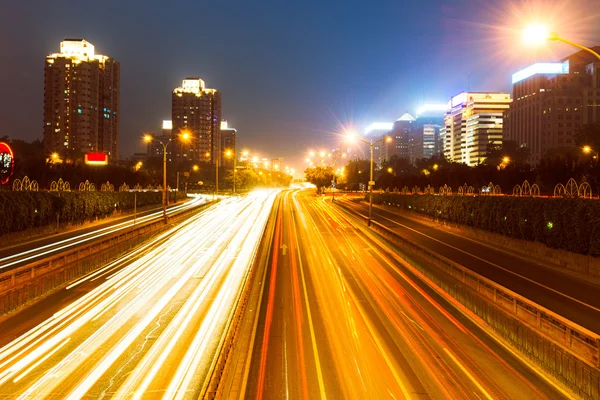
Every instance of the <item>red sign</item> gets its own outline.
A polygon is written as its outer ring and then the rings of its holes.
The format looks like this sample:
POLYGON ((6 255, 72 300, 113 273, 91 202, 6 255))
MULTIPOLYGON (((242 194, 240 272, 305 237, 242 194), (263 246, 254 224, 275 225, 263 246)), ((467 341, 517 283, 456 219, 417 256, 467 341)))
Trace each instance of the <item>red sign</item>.
POLYGON ((0 184, 5 184, 8 182, 14 171, 14 155, 12 150, 8 144, 0 141, 0 184))
POLYGON ((107 165, 108 163, 108 157, 106 154, 102 153, 87 153, 85 156, 85 163, 89 165, 107 165))

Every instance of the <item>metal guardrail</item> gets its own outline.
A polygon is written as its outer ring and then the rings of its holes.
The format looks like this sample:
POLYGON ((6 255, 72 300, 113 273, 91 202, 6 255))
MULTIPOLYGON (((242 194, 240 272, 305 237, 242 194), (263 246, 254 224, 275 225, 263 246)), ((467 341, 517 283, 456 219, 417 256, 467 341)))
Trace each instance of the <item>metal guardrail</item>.
MULTIPOLYGON (((166 226, 162 217, 135 225, 130 229, 122 230, 74 248, 65 250, 0 273, 0 315, 9 312, 66 284, 96 268, 98 263, 107 262, 115 253, 107 254, 108 250, 113 249, 117 252, 128 250, 123 244, 137 244, 149 234, 166 226), (99 256, 96 260, 89 262, 90 256, 99 256)), ((171 220, 184 218, 190 214, 210 207, 215 202, 208 202, 172 215, 171 220)))
MULTIPOLYGON (((430 279, 439 287, 481 318, 514 347, 583 397, 596 400, 600 399, 600 335, 580 326, 548 309, 472 271, 443 256, 430 251, 406 238, 399 235, 380 223, 372 220, 370 229, 398 248, 423 257, 437 267, 437 272, 419 265, 413 266, 430 279)), ((366 222, 368 218, 339 203, 346 211, 366 222)))

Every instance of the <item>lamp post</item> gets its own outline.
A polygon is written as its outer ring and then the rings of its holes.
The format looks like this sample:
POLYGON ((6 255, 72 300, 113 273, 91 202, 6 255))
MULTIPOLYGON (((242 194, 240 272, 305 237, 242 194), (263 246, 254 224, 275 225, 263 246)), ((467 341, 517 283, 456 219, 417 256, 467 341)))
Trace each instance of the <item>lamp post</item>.
POLYGON ((374 146, 378 143, 391 142, 392 138, 388 136, 377 140, 367 140, 360 137, 355 134, 350 133, 346 136, 352 141, 358 140, 368 145, 370 149, 370 170, 369 193, 369 205, 368 226, 372 225, 371 224, 372 216, 372 192, 374 184, 373 167, 374 169, 374 146))
POLYGON ((542 25, 533 25, 526 28, 523 33, 523 37, 526 42, 534 44, 540 44, 546 41, 559 41, 580 49, 592 54, 600 61, 600 55, 592 49, 569 40, 562 37, 556 33, 551 31, 546 27, 542 25))
MULTIPOLYGON (((162 146, 163 150, 163 194, 162 198, 163 208, 163 217, 166 224, 168 221, 166 212, 167 200, 167 177, 166 173, 167 165, 167 148, 169 144, 173 141, 173 138, 169 138, 169 140, 165 142, 154 138, 151 134, 144 135, 144 140, 148 143, 154 142, 158 142, 162 146)), ((190 138, 190 134, 187 132, 182 132, 179 136, 180 140, 187 142, 190 138)))
POLYGON ((582 149, 582 151, 586 154, 591 154, 594 161, 594 164, 597 165, 598 161, 598 152, 594 151, 589 145, 585 145, 582 149))
POLYGON ((230 157, 233 155, 233 195, 237 194, 236 193, 236 157, 235 152, 229 149, 225 151, 225 156, 229 158, 230 157))
POLYGON ((337 161, 340 157, 345 158, 346 154, 344 153, 333 154, 329 153, 328 156, 332 159, 333 163, 333 171, 332 192, 332 202, 336 201, 335 200, 335 191, 333 186, 334 182, 337 183, 336 180, 336 163, 337 161))

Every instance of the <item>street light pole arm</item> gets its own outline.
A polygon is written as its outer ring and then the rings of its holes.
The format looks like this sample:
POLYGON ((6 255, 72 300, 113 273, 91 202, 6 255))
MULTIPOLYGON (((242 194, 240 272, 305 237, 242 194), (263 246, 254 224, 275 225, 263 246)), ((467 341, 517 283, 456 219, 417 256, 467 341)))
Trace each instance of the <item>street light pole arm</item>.
POLYGON ((590 53, 595 56, 599 61, 600 59, 600 54, 596 52, 590 48, 587 47, 576 43, 559 36, 559 35, 554 33, 550 35, 550 40, 560 41, 590 53))

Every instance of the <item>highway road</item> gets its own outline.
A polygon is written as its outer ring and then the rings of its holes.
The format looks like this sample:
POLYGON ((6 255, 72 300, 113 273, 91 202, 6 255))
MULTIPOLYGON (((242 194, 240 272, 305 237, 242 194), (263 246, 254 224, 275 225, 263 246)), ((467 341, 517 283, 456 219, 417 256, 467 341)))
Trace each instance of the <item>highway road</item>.
POLYGON ((276 195, 274 191, 260 191, 241 198, 224 200, 153 239, 134 252, 71 284, 66 290, 76 290, 93 280, 102 280, 101 284, 0 348, 0 397, 31 399, 58 398, 74 399, 89 398, 198 398, 204 385, 226 323, 260 241, 276 195))
MULTIPOLYGON (((134 222, 133 215, 106 223, 46 237, 41 238, 33 241, 6 248, 0 249, 0 271, 17 267, 65 250, 79 246, 84 243, 92 241, 105 236, 129 229, 134 226, 134 222)), ((193 195, 191 200, 171 206, 167 210, 167 215, 173 215, 186 210, 196 207, 209 201, 209 197, 201 195, 193 195)), ((163 218, 163 213, 162 208, 159 210, 154 210, 138 214, 135 224, 139 224, 163 218)))
MULTIPOLYGON (((531 300, 600 335, 600 288, 597 284, 543 265, 537 262, 499 248, 492 243, 486 243, 475 241, 439 228, 433 223, 428 223, 399 214, 393 207, 373 207, 373 219, 408 239, 457 263, 531 300)), ((339 201, 356 212, 368 216, 368 204, 364 203, 359 204, 342 197, 339 201)))
POLYGON ((256 399, 509 399, 560 399, 568 396, 525 364, 520 358, 496 342, 425 285, 411 281, 398 260, 383 252, 377 243, 365 235, 363 229, 323 197, 316 197, 312 191, 286 191, 278 212, 251 358, 242 386, 247 398, 256 399))

